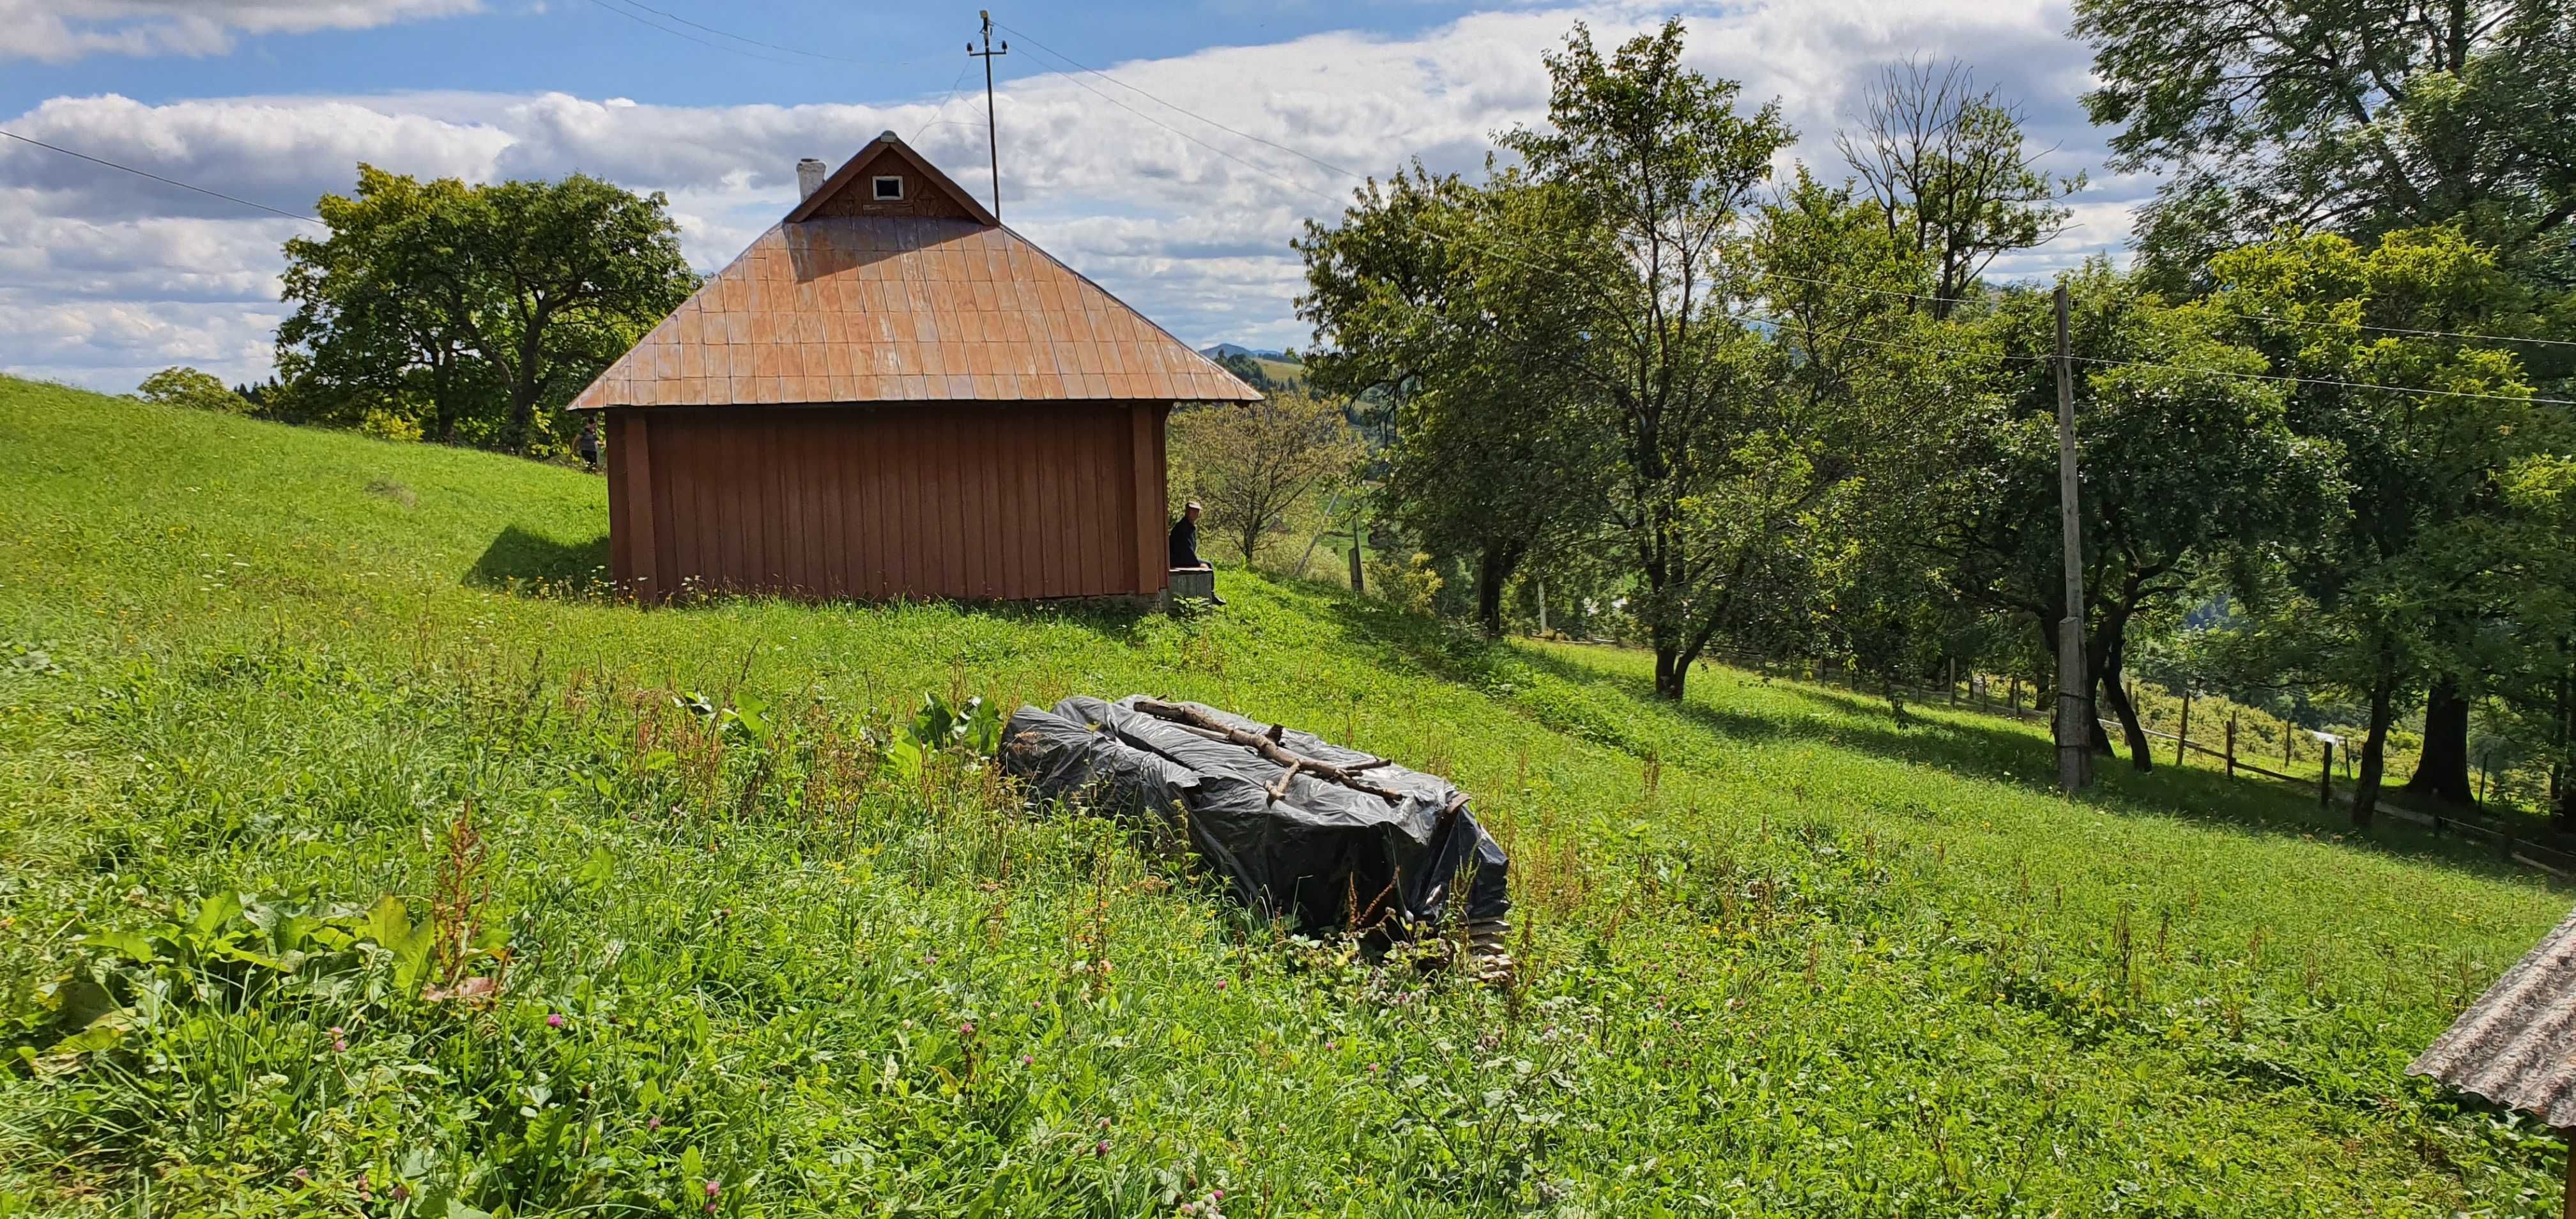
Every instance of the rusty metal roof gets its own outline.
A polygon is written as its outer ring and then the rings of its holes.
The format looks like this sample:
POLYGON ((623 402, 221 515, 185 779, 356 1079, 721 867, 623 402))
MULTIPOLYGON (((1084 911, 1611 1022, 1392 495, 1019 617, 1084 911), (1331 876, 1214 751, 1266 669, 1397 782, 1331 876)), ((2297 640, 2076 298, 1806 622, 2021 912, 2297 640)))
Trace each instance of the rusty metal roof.
POLYGON ((2490 988, 2442 1036, 2407 1068, 2409 1074, 2425 1075, 2503 1106, 2536 1114, 2552 1127, 2576 1127, 2576 911, 2490 988))
POLYGON ((869 145, 612 365, 571 403, 571 409, 950 400, 1018 401, 1063 400, 1250 401, 1259 393, 992 217, 947 178, 888 132, 869 145), (903 178, 895 199, 880 201, 875 181, 903 178))

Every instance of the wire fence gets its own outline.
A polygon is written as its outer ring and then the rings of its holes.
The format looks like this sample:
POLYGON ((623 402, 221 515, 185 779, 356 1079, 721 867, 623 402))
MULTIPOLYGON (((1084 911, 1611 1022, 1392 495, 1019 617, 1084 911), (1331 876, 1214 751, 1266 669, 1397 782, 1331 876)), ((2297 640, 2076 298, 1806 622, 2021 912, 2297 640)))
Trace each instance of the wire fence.
MULTIPOLYGON (((2048 692, 2035 686, 2025 693, 2020 678, 2008 678, 2001 700, 1996 699, 1994 677, 1970 672, 1963 684, 1954 665, 1944 685, 1926 685, 1865 675, 1856 668, 1826 660, 1785 661, 1746 653, 1710 653, 1711 658, 1738 668, 1876 695, 1902 693, 1922 701, 2024 721, 2045 718, 2041 705, 2048 692)), ((2229 779, 2245 773, 2314 791, 2321 808, 2350 807, 2354 794, 2348 749, 2343 786, 2336 783, 2336 754, 2343 741, 2332 734, 2311 733, 2317 746, 2317 770, 2312 773, 2291 773, 2296 763, 2294 739, 2284 734, 2281 770, 2265 764, 2240 747, 2239 716, 2231 714, 2221 722, 2214 745, 2209 736, 2191 737, 2190 698, 2184 695, 2178 732, 2168 733, 2140 726, 2143 737, 2172 744, 2171 764, 2182 767, 2194 755, 2212 759, 2229 779)), ((2520 864, 2563 880, 2576 878, 2576 854, 2514 833, 2485 819, 2418 810, 2392 803, 2384 785, 2374 809, 2390 818, 2485 844, 2499 860, 2520 864)), ((2116 737, 2126 731, 2117 721, 2105 717, 2098 722, 2116 737)))

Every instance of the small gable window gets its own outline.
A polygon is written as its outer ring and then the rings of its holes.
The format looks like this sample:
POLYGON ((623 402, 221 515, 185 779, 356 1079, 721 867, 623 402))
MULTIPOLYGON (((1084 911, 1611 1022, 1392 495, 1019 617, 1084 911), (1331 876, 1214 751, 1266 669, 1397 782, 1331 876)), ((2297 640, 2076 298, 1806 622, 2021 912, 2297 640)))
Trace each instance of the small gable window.
POLYGON ((895 201, 904 199, 904 179, 899 176, 875 176, 872 180, 873 199, 880 201, 895 201))

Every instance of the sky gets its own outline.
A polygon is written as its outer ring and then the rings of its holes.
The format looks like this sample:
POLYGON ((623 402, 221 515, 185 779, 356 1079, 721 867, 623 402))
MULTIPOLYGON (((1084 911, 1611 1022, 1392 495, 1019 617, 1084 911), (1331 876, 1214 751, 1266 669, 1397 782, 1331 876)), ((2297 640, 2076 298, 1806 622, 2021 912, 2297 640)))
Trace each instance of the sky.
MULTIPOLYGON (((2078 100, 2091 78, 2065 0, 1776 0, 1467 4, 1436 0, 1153 0, 1101 5, 1054 2, 993 10, 1008 55, 994 60, 1004 221, 1195 346, 1306 347, 1313 336, 1293 311, 1302 269, 1289 243, 1307 218, 1335 217, 1363 175, 1385 176, 1417 159, 1434 171, 1479 172, 1496 132, 1544 121, 1547 53, 1580 21, 1605 45, 1678 14, 1687 22, 1690 66, 1741 83, 1747 106, 1776 98, 1800 138, 1782 157, 1837 181, 1849 174, 1832 144, 1884 67, 1904 59, 1963 62, 2021 106, 2045 167, 2089 174, 2068 234, 1994 267, 2001 278, 2032 278, 2125 247, 2132 211, 2154 184, 2103 167, 2108 132, 2087 125, 2078 100)), ((808 0, 0 0, 0 129, 288 212, 309 215, 322 194, 352 190, 359 162, 407 174, 489 181, 584 172, 667 197, 692 265, 718 269, 793 205, 799 157, 840 162, 881 131, 894 130, 981 198, 991 198, 981 62, 964 54, 979 25, 975 7, 808 0)), ((0 371, 121 393, 163 367, 188 364, 240 383, 271 372, 283 243, 312 225, 0 138, 0 371)))

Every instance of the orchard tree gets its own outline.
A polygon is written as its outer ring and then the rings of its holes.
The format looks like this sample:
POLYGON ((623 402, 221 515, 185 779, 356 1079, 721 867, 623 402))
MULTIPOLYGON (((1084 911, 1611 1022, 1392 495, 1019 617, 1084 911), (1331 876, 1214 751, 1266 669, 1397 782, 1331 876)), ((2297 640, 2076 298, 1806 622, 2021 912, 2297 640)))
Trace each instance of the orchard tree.
MULTIPOLYGON (((2187 593, 2200 573, 2314 531, 2339 501, 2330 495, 2334 466, 2328 446, 2293 431, 2279 384, 2268 380, 2259 354, 2224 342, 2201 312, 2169 307, 2135 280, 2096 261, 2069 277, 2071 346, 2085 358, 2074 378, 2079 466, 2086 664, 2089 684, 2120 724, 2135 767, 2151 769, 2147 738, 2122 685, 2133 623, 2187 593)), ((1946 524, 1931 538, 1964 595, 2022 617, 2045 652, 2067 610, 2062 579, 2054 309, 2050 294, 2019 290, 2003 297, 1991 322, 2003 361, 2005 391, 1955 459, 1982 486, 1954 498, 1946 524)))
POLYGON ((2475 327, 2509 333, 2528 322, 2513 311, 2524 295, 2487 252, 2451 228, 2393 231, 2369 246, 2336 234, 2293 235, 2225 253, 2210 268, 2219 286, 2200 310, 2233 341, 2266 357, 2269 372, 2284 378, 2290 426, 2336 452, 2343 505, 2293 557, 2291 580, 2333 633, 2318 676, 2355 692, 2370 708, 2354 806, 2355 821, 2367 824, 2380 791, 2386 737, 2398 704, 2420 693, 2429 699, 2422 791, 2467 800, 2467 708, 2497 665, 2495 624, 2547 602, 2548 543, 2572 545, 2563 532, 2515 528, 2514 472, 2540 469, 2569 432, 2561 409, 2531 401, 2532 391, 2516 353, 2432 332, 2475 327))
POLYGON ((284 299, 299 308, 279 329, 280 364, 332 385, 425 398, 430 406, 427 435, 452 441, 471 420, 499 447, 522 451, 533 441, 538 407, 564 401, 695 289, 662 194, 640 196, 590 176, 472 186, 451 178, 424 182, 361 164, 355 196, 324 196, 317 209, 332 235, 288 241, 284 299))
POLYGON ((1289 390, 1246 405, 1208 405, 1175 412, 1169 425, 1176 459, 1205 508, 1210 528, 1232 543, 1249 566, 1265 539, 1284 526, 1289 512, 1315 495, 1328 481, 1345 476, 1362 452, 1338 402, 1289 390))
POLYGON ((1792 138, 1774 103, 1741 115, 1736 82, 1712 79, 1681 66, 1683 26, 1677 18, 1604 56, 1579 24, 1562 52, 1547 56, 1552 92, 1546 126, 1517 128, 1501 138, 1537 185, 1559 189, 1569 205, 1557 240, 1514 256, 1557 259, 1556 291, 1572 305, 1571 331, 1556 336, 1613 453, 1606 517, 1637 582, 1633 606, 1655 652, 1655 690, 1667 698, 1682 698, 1689 668, 1729 616, 1729 585, 1764 555, 1765 522, 1794 507, 1802 493, 1792 485, 1804 440, 1778 414, 1782 400, 1766 378, 1766 343, 1743 319, 1752 283, 1741 228, 1774 157, 1792 138))
POLYGON ((163 405, 238 414, 251 412, 253 405, 247 398, 227 387, 219 378, 190 366, 176 366, 155 373, 144 379, 137 388, 135 395, 145 401, 163 405))
POLYGON ((2576 189, 2576 16, 2563 0, 2079 0, 2073 34, 2093 44, 2096 89, 2084 99, 2093 121, 2119 128, 2111 142, 2116 169, 2162 174, 2158 198, 2140 217, 2140 246, 2150 262, 2177 279, 2197 282, 2213 254, 2264 239, 2281 226, 2334 231, 2366 241, 2393 230, 2450 222, 2497 251, 2508 268, 2547 264, 2566 274, 2576 189))
POLYGON ((1909 60, 1887 67, 1867 99, 1858 129, 1838 133, 1835 143, 1880 214, 1892 240, 1922 258, 1929 272, 1927 312, 1944 320, 1997 256, 2046 244, 2064 230, 2070 209, 2061 201, 2083 188, 2085 176, 2057 177, 2037 168, 2038 151, 2028 143, 2020 109, 1994 88, 1978 89, 1971 69, 1956 60, 1940 67, 1909 60))
POLYGON ((1532 557, 1559 561, 1592 540, 1605 510, 1610 457, 1595 414, 1582 405, 1590 388, 1569 373, 1580 355, 1581 299, 1563 288, 1560 265, 1534 262, 1513 251, 1544 248, 1569 220, 1570 201, 1563 190, 1535 185, 1507 170, 1480 187, 1416 169, 1385 184, 1365 187, 1334 228, 1310 221, 1298 246, 1307 258, 1309 289, 1300 310, 1339 344, 1310 358, 1316 383, 1347 394, 1381 394, 1393 405, 1385 479, 1378 498, 1394 521, 1435 552, 1467 556, 1474 571, 1475 617, 1489 635, 1501 634, 1505 587, 1532 557))

